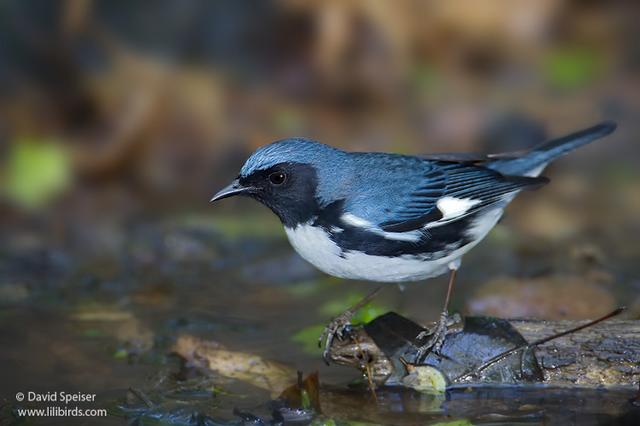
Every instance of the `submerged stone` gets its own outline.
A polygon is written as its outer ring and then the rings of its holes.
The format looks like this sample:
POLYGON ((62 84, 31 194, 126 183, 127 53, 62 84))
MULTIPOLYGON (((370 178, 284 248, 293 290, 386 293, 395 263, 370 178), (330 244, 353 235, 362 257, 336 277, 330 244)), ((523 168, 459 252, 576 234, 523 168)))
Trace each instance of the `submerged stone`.
MULTIPOLYGON (((430 352, 420 363, 416 359, 417 347, 424 342, 414 342, 415 338, 424 328, 410 320, 390 311, 365 325, 362 330, 375 344, 375 349, 364 355, 355 353, 363 348, 362 339, 353 346, 354 356, 350 358, 346 356, 350 348, 344 343, 337 342, 342 347, 336 348, 334 360, 341 364, 359 363, 373 373, 375 383, 391 386, 412 384, 416 380, 406 377, 417 372, 416 367, 429 366, 440 372, 448 384, 465 383, 461 378, 494 357, 514 348, 527 343, 520 333, 506 320, 488 317, 465 317, 462 328, 447 335, 439 355, 430 352)), ((483 370, 473 378, 473 383, 488 383, 515 384, 543 382, 543 372, 532 350, 523 350, 483 370)), ((419 382, 418 386, 422 388, 425 383, 419 382)))

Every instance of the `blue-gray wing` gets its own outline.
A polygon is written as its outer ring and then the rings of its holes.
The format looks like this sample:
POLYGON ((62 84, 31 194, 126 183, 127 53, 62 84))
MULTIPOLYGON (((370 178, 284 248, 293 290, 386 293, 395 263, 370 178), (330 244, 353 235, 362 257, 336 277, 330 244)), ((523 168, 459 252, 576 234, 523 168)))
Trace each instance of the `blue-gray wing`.
POLYGON ((492 206, 503 200, 506 195, 524 188, 539 186, 549 181, 542 177, 505 176, 493 170, 471 164, 439 161, 429 161, 430 167, 426 168, 424 174, 421 179, 416 180, 417 184, 403 186, 405 194, 396 194, 395 200, 402 200, 391 207, 386 208, 384 220, 378 221, 380 229, 389 232, 406 232, 423 228, 439 221, 454 221, 485 208, 492 206), (459 215, 446 213, 442 207, 442 200, 453 202, 464 201, 466 207, 459 215))

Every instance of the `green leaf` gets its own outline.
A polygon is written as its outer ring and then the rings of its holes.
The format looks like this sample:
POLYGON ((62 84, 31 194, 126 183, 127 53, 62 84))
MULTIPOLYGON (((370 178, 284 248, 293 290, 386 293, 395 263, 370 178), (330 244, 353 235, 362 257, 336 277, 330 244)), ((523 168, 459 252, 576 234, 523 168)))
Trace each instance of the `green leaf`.
POLYGON ((312 407, 310 399, 308 392, 304 389, 302 389, 301 392, 301 405, 303 409, 308 409, 312 407))
POLYGON ((3 185, 3 191, 12 201, 24 208, 32 210, 42 207, 69 187, 71 180, 71 172, 70 161, 67 153, 60 144, 50 141, 37 142, 30 139, 22 139, 14 143, 9 154, 5 178, 3 185))

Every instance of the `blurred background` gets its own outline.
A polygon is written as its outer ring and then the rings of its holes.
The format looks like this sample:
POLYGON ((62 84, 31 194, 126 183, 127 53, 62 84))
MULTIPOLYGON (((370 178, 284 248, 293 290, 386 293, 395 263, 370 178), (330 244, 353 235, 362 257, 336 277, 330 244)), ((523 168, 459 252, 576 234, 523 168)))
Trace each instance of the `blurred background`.
MULTIPOLYGON (((211 207, 209 197, 233 178, 248 155, 259 146, 288 136, 306 136, 344 149, 409 153, 518 150, 610 118, 620 123, 617 132, 558 161, 545 172, 553 182, 541 190, 521 195, 486 241, 466 256, 453 299, 454 309, 467 314, 487 314, 507 317, 586 318, 602 315, 622 302, 630 307, 628 317, 640 318, 640 245, 640 149, 635 141, 640 133, 640 50, 639 3, 630 1, 486 0, 479 2, 398 0, 391 2, 357 1, 170 1, 24 0, 0 2, 0 361, 2 395, 13 395, 18 387, 65 387, 114 392, 145 381, 170 365, 166 350, 177 334, 190 333, 220 342, 237 350, 261 354, 307 371, 321 368, 321 380, 340 381, 355 374, 346 369, 323 367, 314 344, 322 325, 371 289, 371 284, 337 280, 318 273, 293 253, 275 216, 250 199, 231 199, 211 207)), ((445 294, 446 277, 399 291, 393 285, 359 318, 364 321, 391 308, 425 324, 436 319, 445 294)))

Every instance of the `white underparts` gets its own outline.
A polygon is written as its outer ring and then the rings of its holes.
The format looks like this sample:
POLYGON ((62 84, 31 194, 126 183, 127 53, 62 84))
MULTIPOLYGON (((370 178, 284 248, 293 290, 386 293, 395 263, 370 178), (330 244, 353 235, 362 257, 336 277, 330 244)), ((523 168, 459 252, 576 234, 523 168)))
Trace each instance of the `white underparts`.
POLYGON ((320 227, 316 227, 308 224, 298 224, 295 228, 284 228, 291 244, 301 257, 325 273, 341 278, 356 279, 383 282, 402 282, 415 281, 441 275, 447 271, 449 263, 462 255, 453 251, 450 255, 437 260, 429 261, 410 255, 395 257, 377 256, 355 251, 342 251, 335 242, 331 240, 330 235, 320 227))
MULTIPOLYGON (((291 244, 298 253, 306 260, 327 274, 343 278, 356 279, 383 282, 401 282, 416 281, 438 276, 459 267, 462 256, 482 240, 498 221, 503 211, 502 207, 497 207, 484 212, 474 220, 466 231, 467 236, 473 241, 462 247, 451 247, 451 251, 436 253, 426 253, 422 255, 404 255, 393 257, 372 255, 353 250, 343 250, 333 241, 328 233, 320 227, 312 226, 311 222, 298 225, 294 228, 284 228, 291 244)), ((347 216, 347 220, 351 219, 353 224, 354 219, 347 216)))

